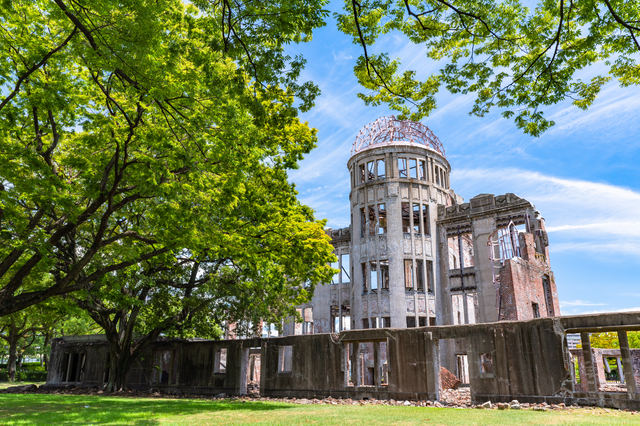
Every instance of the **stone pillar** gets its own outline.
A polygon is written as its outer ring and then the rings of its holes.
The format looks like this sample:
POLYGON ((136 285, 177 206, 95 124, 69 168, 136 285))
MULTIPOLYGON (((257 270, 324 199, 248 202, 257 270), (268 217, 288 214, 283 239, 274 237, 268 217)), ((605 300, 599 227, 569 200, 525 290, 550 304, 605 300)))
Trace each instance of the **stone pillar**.
MULTIPOLYGON (((596 378, 595 376, 594 365, 590 343, 590 333, 581 333, 582 351, 583 351, 585 371, 587 387, 589 392, 597 392, 596 378)), ((585 382, 584 381, 581 377, 581 382, 585 382)))
POLYGON ((627 392, 635 398, 637 391, 635 379, 633 372, 633 367, 629 347, 628 341, 627 332, 623 330, 624 331, 618 331, 618 336, 621 355, 621 358, 624 375, 624 380, 627 386, 627 392))

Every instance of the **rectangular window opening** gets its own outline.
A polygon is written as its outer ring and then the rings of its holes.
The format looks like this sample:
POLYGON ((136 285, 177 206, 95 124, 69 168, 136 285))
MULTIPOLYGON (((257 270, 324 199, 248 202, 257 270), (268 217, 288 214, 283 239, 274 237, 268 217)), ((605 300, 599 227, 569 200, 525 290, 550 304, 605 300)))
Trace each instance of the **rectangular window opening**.
POLYGON ((390 317, 382 317, 383 323, 383 327, 386 328, 390 328, 391 326, 391 321, 390 317))
POLYGON ((432 292, 434 291, 434 287, 433 285, 434 281, 433 276, 433 265, 432 261, 426 261, 426 266, 427 284, 427 288, 428 292, 432 292))
POLYGON ((473 324, 477 322, 478 308, 477 292, 471 292, 469 293, 456 293, 451 295, 453 323, 454 325, 463 324, 473 324), (466 312, 468 320, 465 320, 465 309, 466 307, 466 312))
POLYGON ((350 276, 348 271, 350 270, 350 254, 342 254, 341 257, 341 267, 342 281, 343 283, 350 282, 350 276))
POLYGON ((350 305, 342 305, 342 316, 341 320, 342 324, 342 330, 351 330, 351 326, 350 305))
POLYGON ((574 356, 572 356, 574 377, 574 381, 577 385, 581 383, 580 372, 580 366, 578 357, 574 356))
POLYGON ((547 310, 547 317, 551 317, 555 316, 553 302, 553 298, 550 285, 549 276, 545 275, 542 280, 544 294, 545 296, 545 302, 547 310))
POLYGON ((403 233, 409 233, 411 232, 409 204, 408 202, 402 202, 401 204, 402 216, 402 229, 403 233))
POLYGON ((412 328, 416 327, 416 325, 415 316, 407 316, 406 319, 406 324, 407 328, 412 328))
POLYGON ((218 350, 217 349, 215 356, 214 373, 226 373, 227 359, 227 348, 222 348, 218 350))
POLYGON ((377 225, 376 216, 376 210, 375 206, 371 205, 373 206, 368 206, 368 220, 369 235, 374 236, 372 235, 376 235, 376 223, 377 225))
POLYGON ((385 159, 378 159, 376 164, 377 170, 377 178, 380 179, 385 179, 386 177, 385 159))
POLYGON ((361 233, 360 231, 361 237, 362 238, 364 238, 366 233, 366 221, 365 210, 366 209, 362 208, 360 210, 360 227, 361 233))
POLYGON ((370 264, 370 277, 371 289, 373 290, 377 290, 378 288, 378 273, 376 261, 371 261, 370 264))
POLYGON ((532 302, 532 308, 533 318, 540 318, 540 314, 539 307, 538 303, 532 302))
POLYGON ((398 177, 401 178, 407 178, 407 163, 406 158, 398 158, 398 177))
POLYGON ((379 263, 380 269, 381 289, 388 290, 389 288, 389 263, 388 259, 384 259, 386 260, 380 260, 379 263))
POLYGON ((369 329, 369 322, 368 318, 364 318, 366 319, 362 319, 362 328, 365 329, 369 329))
POLYGON ((378 204, 378 234, 386 234, 387 232, 387 224, 386 205, 384 204, 378 204))
POLYGON ((375 385, 374 352, 374 342, 368 342, 366 343, 359 343, 359 366, 358 370, 360 377, 360 386, 374 387, 375 385))
POLYGON ((413 214, 413 229, 414 233, 419 234, 420 234, 421 230, 420 229, 421 222, 420 217, 420 204, 414 203, 412 208, 413 214))
POLYGON ((430 235, 430 227, 429 214, 429 210, 428 205, 422 205, 422 213, 423 227, 423 231, 425 235, 430 235))
MULTIPOLYGON (((389 371, 388 352, 387 341, 376 343, 379 344, 378 350, 380 374, 380 386, 388 386, 389 382, 389 371)), ((385 321, 385 327, 390 327, 390 321, 388 326, 385 321)), ((388 317, 384 319, 389 319, 388 317)))
POLYGON ((420 291, 424 291, 424 264, 422 259, 417 259, 416 262, 416 270, 417 286, 417 290, 420 291))
POLYGON ((360 164, 359 166, 360 182, 361 183, 365 183, 366 179, 365 166, 364 164, 360 164))
POLYGON ((426 167, 424 159, 419 161, 419 166, 418 170, 419 174, 419 179, 422 180, 426 180, 426 167))
POLYGON ((436 182, 434 182, 438 185, 440 185, 440 175, 439 170, 440 170, 438 166, 435 166, 435 170, 436 182))
POLYGON ((344 356, 344 366, 346 367, 344 372, 345 374, 345 386, 351 387, 355 386, 355 378, 353 361, 354 343, 346 343, 343 350, 344 356))
POLYGON ((177 351, 165 350, 161 350, 155 352, 156 383, 163 385, 174 384, 176 380, 175 376, 177 372, 173 371, 174 374, 171 374, 172 370, 172 365, 175 361, 175 356, 177 351))
POLYGON ((418 175, 417 166, 417 160, 415 159, 409 159, 409 177, 413 179, 417 179, 418 175))
POLYGON ((304 308, 303 323, 303 327, 302 334, 313 334, 314 332, 313 321, 313 308, 311 307, 306 307, 308 308, 304 308))
POLYGON ((481 372, 484 373, 493 373, 492 354, 490 353, 481 353, 480 356, 481 372))
POLYGON ((374 317, 372 318, 371 319, 371 328, 380 328, 379 323, 379 319, 378 317, 374 317))
POLYGON ((427 326, 427 317, 421 317, 423 316, 419 317, 419 327, 423 327, 427 326))
POLYGON ((367 293, 368 289, 367 276, 367 268, 366 263, 361 263, 362 277, 363 293, 367 293))
POLYGON ((332 331, 335 333, 346 330, 350 330, 350 305, 342 305, 341 313, 338 305, 330 306, 330 311, 332 331))
POLYGON ((459 239, 457 235, 448 238, 449 269, 454 269, 474 267, 475 266, 474 247, 472 233, 465 233, 460 235, 459 239))
POLYGON ((279 373, 285 373, 292 372, 292 346, 279 346, 278 370, 279 373))
POLYGON ((412 260, 408 259, 404 259, 404 272, 405 290, 413 290, 414 286, 414 277, 413 264, 412 260))
POLYGON ((375 165, 374 161, 371 161, 367 163, 367 180, 372 181, 370 180, 375 180, 375 165))
POLYGON ((337 261, 330 263, 331 268, 338 270, 338 272, 337 272, 333 275, 331 284, 339 284, 340 280, 340 269, 339 262, 337 261))
POLYGON ((469 384, 469 376, 468 359, 466 354, 462 355, 456 355, 457 360, 457 364, 456 366, 458 379, 464 384, 469 384))

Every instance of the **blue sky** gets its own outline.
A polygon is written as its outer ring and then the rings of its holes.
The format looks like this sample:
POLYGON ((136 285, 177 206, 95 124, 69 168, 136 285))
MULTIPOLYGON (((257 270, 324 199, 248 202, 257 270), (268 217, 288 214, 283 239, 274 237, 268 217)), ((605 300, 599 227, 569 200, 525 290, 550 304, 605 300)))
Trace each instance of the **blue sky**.
MULTIPOLYGON (((441 140, 452 168, 451 187, 466 200, 480 193, 502 194, 512 192, 534 203, 545 219, 549 233, 552 269, 555 274, 563 315, 640 309, 640 87, 621 88, 614 82, 606 86, 589 111, 579 110, 568 102, 547 108, 545 114, 557 123, 538 139, 525 135, 510 121, 502 118, 497 110, 482 118, 468 116, 474 98, 441 92, 437 112, 422 120, 441 140)), ((290 53, 301 53, 309 60, 301 79, 312 80, 322 91, 314 109, 301 117, 318 130, 318 147, 302 161, 300 169, 290 172, 290 179, 296 184, 301 201, 315 209, 317 218, 327 218, 329 227, 337 228, 349 226, 349 176, 346 166, 354 139, 360 129, 379 117, 394 114, 385 107, 366 107, 356 95, 361 90, 353 74, 353 67, 360 52, 348 37, 338 32, 333 18, 328 18, 327 26, 314 33, 313 42, 291 47, 290 53)), ((374 51, 388 51, 392 58, 401 58, 404 66, 418 71, 418 76, 427 76, 439 66, 427 58, 423 49, 399 37, 387 36, 375 46, 374 51)), ((603 65, 583 72, 584 79, 605 70, 603 65)), ((335 11, 342 5, 333 1, 329 8, 335 11)))

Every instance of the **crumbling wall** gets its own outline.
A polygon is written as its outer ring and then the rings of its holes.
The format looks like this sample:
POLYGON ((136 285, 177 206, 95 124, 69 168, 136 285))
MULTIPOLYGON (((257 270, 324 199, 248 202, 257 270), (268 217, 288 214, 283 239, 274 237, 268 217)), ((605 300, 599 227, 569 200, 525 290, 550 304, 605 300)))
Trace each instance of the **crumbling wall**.
POLYGON ((88 386, 100 386, 104 383, 105 373, 107 367, 109 350, 106 341, 103 336, 68 336, 52 340, 52 350, 48 365, 47 383, 56 385, 81 383, 88 386))
MULTIPOLYGON (((547 300, 543 286, 543 279, 549 276, 549 271, 537 264, 521 258, 513 258, 505 260, 505 264, 500 270, 500 282, 501 318, 505 320, 526 320, 535 319, 532 303, 536 303, 538 307, 539 318, 548 316, 547 300)), ((554 305, 551 312, 559 312, 557 293, 553 300, 554 305)))
MULTIPOLYGON (((440 355, 444 341, 461 342, 461 348, 467 358, 472 403, 480 403, 485 401, 502 402, 517 399, 522 402, 575 403, 640 409, 640 400, 634 392, 609 394, 574 385, 572 375, 573 364, 565 340, 565 333, 627 330, 640 329, 640 312, 548 318, 525 321, 505 321, 492 323, 391 329, 362 329, 329 334, 302 335, 273 338, 218 341, 163 339, 154 342, 131 369, 127 379, 130 387, 136 389, 161 389, 171 392, 242 394, 246 392, 250 373, 250 354, 260 355, 260 393, 266 396, 401 399, 437 399, 439 392, 440 355), (361 344, 374 347, 373 356, 359 358, 356 349, 361 344), (373 366, 373 378, 365 376, 373 366)), ((49 383, 61 383, 61 358, 70 353, 87 354, 85 370, 77 385, 101 384, 107 352, 106 343, 98 341, 72 342, 59 339, 54 342, 49 383)), ((595 383, 594 372, 580 370, 581 383, 595 383)), ((631 359, 634 366, 640 364, 640 350, 631 350, 631 359)), ((582 350, 571 350, 579 358, 582 350)), ((596 349, 593 359, 596 364, 598 356, 596 349)), ((640 382, 636 373, 634 382, 640 382)))

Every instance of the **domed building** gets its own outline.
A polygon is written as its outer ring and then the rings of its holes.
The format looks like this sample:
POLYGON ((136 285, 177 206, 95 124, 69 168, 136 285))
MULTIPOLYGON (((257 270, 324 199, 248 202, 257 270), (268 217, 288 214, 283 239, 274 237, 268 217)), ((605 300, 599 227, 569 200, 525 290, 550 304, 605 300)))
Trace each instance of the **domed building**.
MULTIPOLYGON (((543 220, 533 204, 513 194, 498 195, 481 194, 466 202, 449 187, 451 169, 442 143, 429 128, 420 123, 398 120, 393 116, 378 119, 361 130, 355 140, 347 166, 350 172, 351 227, 328 230, 338 260, 333 266, 340 271, 329 284, 317 287, 312 302, 299 308, 304 323, 285 323, 284 335, 337 332, 352 329, 381 328, 402 328, 526 319, 560 315, 556 288, 549 262, 548 242, 543 220)), ((464 377, 465 348, 451 345, 443 351, 458 355, 458 365, 447 367, 464 377)))

